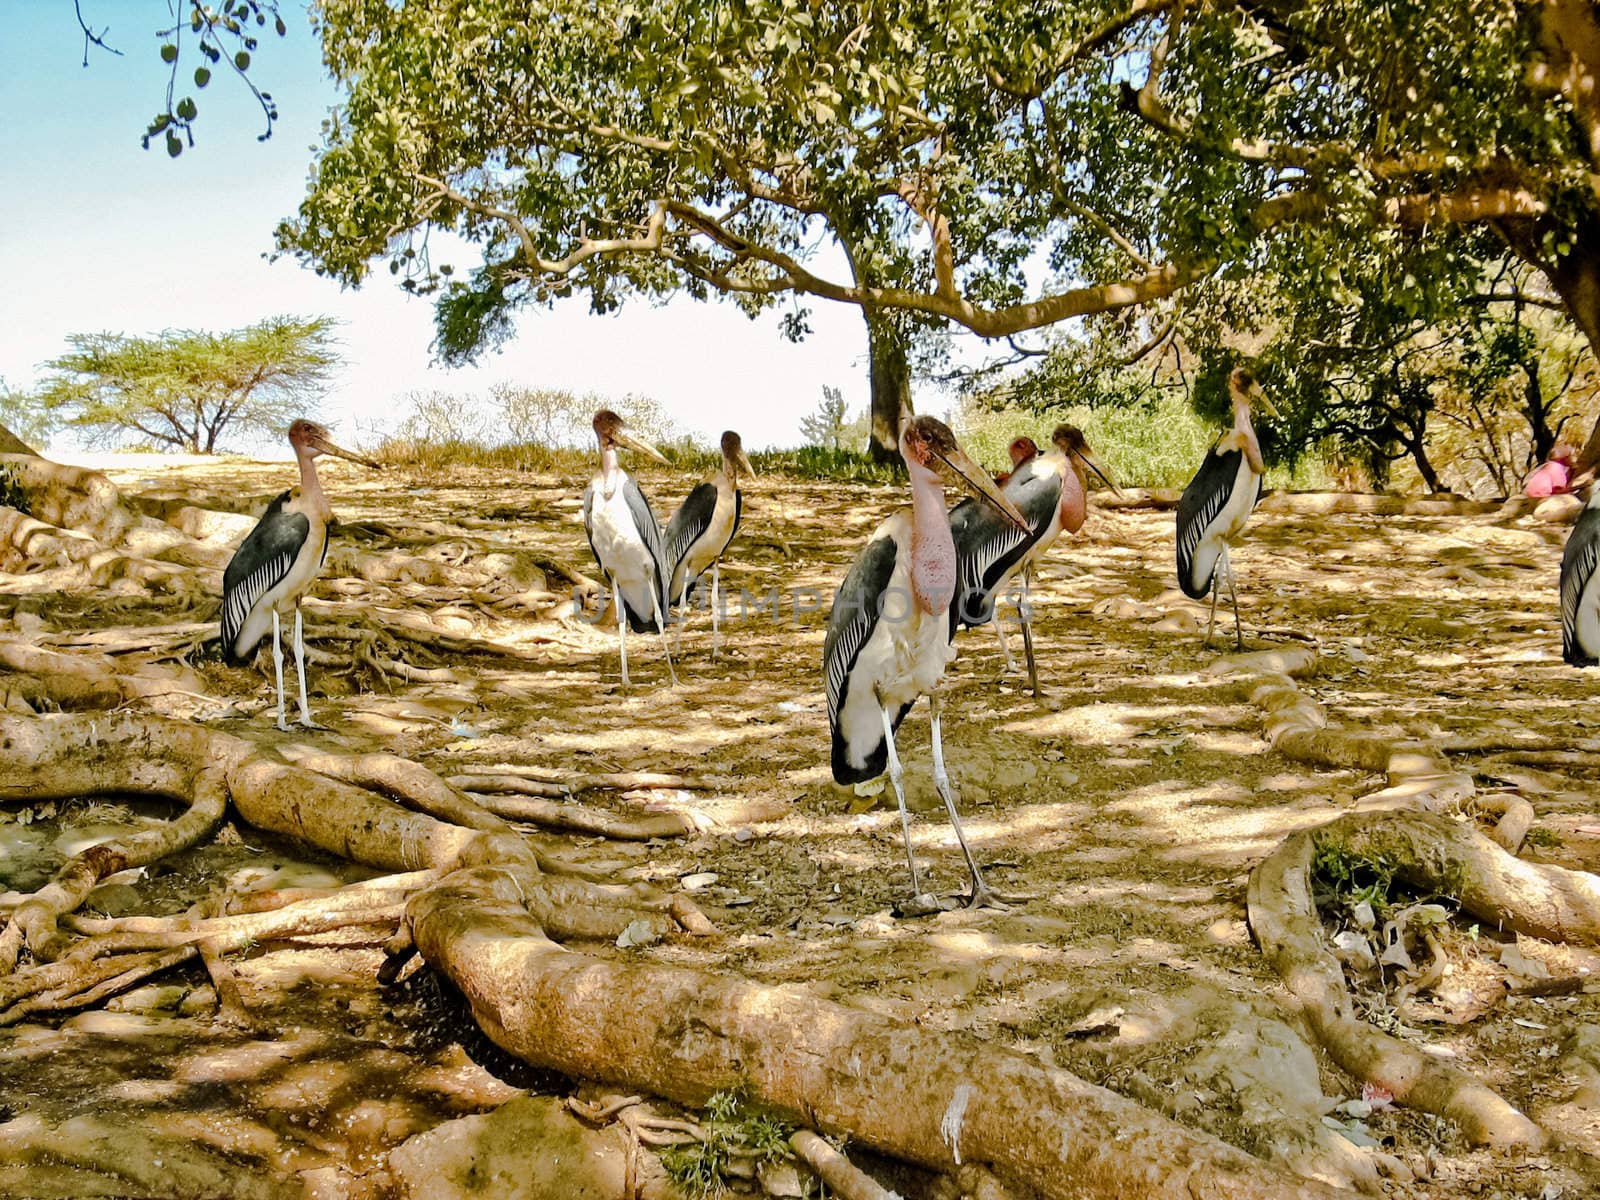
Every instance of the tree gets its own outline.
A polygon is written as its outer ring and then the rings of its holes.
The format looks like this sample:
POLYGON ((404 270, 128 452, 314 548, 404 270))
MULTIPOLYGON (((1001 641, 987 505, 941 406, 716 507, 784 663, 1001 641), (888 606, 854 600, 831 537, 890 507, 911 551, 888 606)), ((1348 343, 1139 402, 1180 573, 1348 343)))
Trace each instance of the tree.
MULTIPOLYGON (((173 22, 155 30, 161 61, 170 67, 164 105, 154 116, 141 140, 145 150, 158 138, 173 159, 194 144, 194 128, 199 109, 192 93, 180 95, 180 77, 191 80, 196 91, 207 88, 215 67, 236 75, 258 103, 266 125, 258 140, 266 141, 279 114, 273 95, 260 89, 250 72, 269 20, 278 38, 288 33, 277 0, 224 0, 218 5, 189 0, 185 3, 152 5, 151 17, 173 22), (200 61, 189 71, 185 42, 187 34, 200 61)), ((96 28, 84 11, 85 0, 74 0, 75 15, 83 38, 83 66, 89 67, 91 49, 118 56, 123 53, 106 39, 112 34, 110 25, 96 28)))
POLYGON ((33 396, 43 410, 100 443, 117 444, 131 436, 195 453, 215 453, 220 440, 235 429, 275 434, 314 404, 340 360, 334 348, 334 319, 280 316, 228 333, 169 330, 147 338, 108 333, 71 335, 68 340, 70 351, 45 365, 50 373, 33 396))
MULTIPOLYGON (((280 226, 279 245, 345 282, 359 283, 379 259, 412 290, 438 293, 439 352, 448 360, 466 358, 508 333, 516 307, 584 292, 597 312, 612 309, 631 293, 727 294, 754 312, 790 295, 859 305, 869 330, 874 452, 895 453, 899 410, 911 398, 907 348, 923 328, 953 319, 990 336, 1171 292, 1182 282, 1170 268, 1141 268, 1130 286, 1062 285, 1030 299, 1024 266, 1049 218, 1081 209, 1077 187, 1029 188, 1024 181, 1034 147, 1015 105, 995 97, 973 59, 986 55, 981 6, 754 4, 556 4, 531 15, 525 3, 495 0, 464 7, 443 1, 394 7, 330 1, 323 9, 324 58, 350 94, 328 130, 300 216, 280 226), (429 228, 450 229, 483 248, 483 263, 463 280, 426 250, 429 228), (823 239, 838 250, 847 278, 820 275, 813 249, 823 239)), ((805 311, 796 307, 784 317, 791 337, 805 333, 805 311)))
POLYGON ((33 448, 43 445, 49 438, 54 424, 49 415, 31 395, 11 388, 4 379, 0 379, 0 453, 33 453, 33 448))
POLYGON ((633 292, 727 293, 756 308, 788 295, 860 305, 872 335, 875 422, 901 387, 907 324, 953 322, 990 338, 1150 302, 1197 283, 1272 269, 1301 289, 1336 288, 1348 253, 1385 257, 1394 301, 1419 315, 1475 278, 1471 266, 1502 242, 1544 274, 1592 345, 1600 344, 1600 199, 1590 184, 1600 157, 1600 15, 1577 0, 1483 0, 1375 7, 1357 0, 1257 0, 1201 6, 1177 0, 1103 0, 1057 6, 986 0, 933 3, 556 4, 533 14, 514 0, 388 6, 328 0, 322 24, 326 61, 351 93, 328 131, 300 217, 280 228, 281 245, 349 283, 382 259, 414 289, 439 292, 440 352, 459 357, 507 333, 516 306, 584 291, 601 311, 633 292), (430 264, 423 242, 430 226, 457 231, 482 247, 485 261, 463 281, 430 264), (832 274, 813 251, 822 233, 843 252, 845 275, 832 274))
POLYGON ((823 385, 823 397, 815 413, 801 418, 800 430, 806 444, 835 449, 857 448, 866 441, 869 430, 866 416, 852 420, 841 389, 828 385, 823 385))

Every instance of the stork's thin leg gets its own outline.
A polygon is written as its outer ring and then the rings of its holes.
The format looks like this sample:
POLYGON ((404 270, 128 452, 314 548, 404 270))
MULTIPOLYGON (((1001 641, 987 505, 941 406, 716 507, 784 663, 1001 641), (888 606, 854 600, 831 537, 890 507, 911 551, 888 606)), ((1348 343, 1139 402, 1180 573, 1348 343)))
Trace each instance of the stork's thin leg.
POLYGON ((295 611, 294 646, 299 687, 300 714, 299 723, 306 728, 319 728, 313 719, 309 707, 306 676, 303 636, 303 621, 301 611, 297 603, 295 611))
POLYGON ((1217 602, 1220 590, 1220 583, 1219 572, 1221 563, 1214 565, 1212 579, 1212 598, 1207 631, 1203 646, 1209 650, 1214 630, 1215 618, 1217 602))
POLYGON ((1231 564, 1231 558, 1226 546, 1223 551, 1223 563, 1225 567, 1235 616, 1236 634, 1236 649, 1242 653, 1244 648, 1241 623, 1233 570, 1231 564))
POLYGON ((911 879, 913 901, 924 896, 911 844, 909 816, 903 788, 903 772, 895 745, 892 719, 887 708, 880 703, 880 711, 884 727, 887 752, 888 771, 898 804, 911 879))
POLYGON ((967 907, 994 907, 999 903, 984 881, 978 865, 966 841, 943 758, 941 728, 942 702, 936 691, 929 694, 931 717, 931 740, 934 784, 944 802, 972 879, 972 890, 966 901, 967 907))
POLYGON ((1009 647, 1002 621, 997 600, 991 622, 997 632, 999 643, 1005 659, 1005 674, 1012 674, 1015 670, 1015 663, 1009 647))
POLYGON ((651 576, 652 590, 652 605, 657 626, 668 669, 671 686, 676 687, 677 683, 672 661, 671 646, 668 637, 666 625, 662 612, 660 595, 652 572, 651 576))
POLYGON ((619 585, 614 576, 612 580, 613 594, 613 603, 617 618, 620 653, 622 682, 625 687, 630 685, 626 650, 627 622, 619 585))
POLYGON ((719 561, 714 561, 712 565, 711 606, 711 615, 713 630, 712 656, 713 660, 717 657, 720 643, 720 628, 719 624, 720 606, 719 575, 719 561))
POLYGON ((285 716, 285 708, 283 670, 283 653, 281 643, 281 627, 279 613, 274 609, 272 614, 273 628, 273 650, 276 678, 277 704, 277 725, 280 730, 287 732, 289 728, 285 716))
POLYGON ((1024 567, 1022 574, 1022 596, 1019 612, 1026 661, 1031 692, 1034 698, 1038 699, 1040 695, 1031 629, 1031 564, 1024 567))

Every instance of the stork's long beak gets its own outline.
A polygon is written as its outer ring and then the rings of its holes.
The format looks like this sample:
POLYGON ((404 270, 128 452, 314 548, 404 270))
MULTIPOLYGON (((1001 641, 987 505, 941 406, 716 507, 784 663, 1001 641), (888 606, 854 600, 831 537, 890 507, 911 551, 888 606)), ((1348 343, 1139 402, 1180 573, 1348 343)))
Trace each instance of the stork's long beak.
POLYGON ((948 455, 940 454, 940 459, 955 472, 961 482, 974 494, 982 497, 1001 511, 1019 528, 1031 533, 1032 527, 1022 513, 1002 493, 991 477, 979 467, 958 447, 954 447, 948 455))
POLYGON ((668 460, 650 443, 633 435, 624 429, 616 432, 613 437, 619 445, 638 451, 664 464, 668 464, 668 460))
POLYGON ((753 481, 757 478, 757 474, 745 452, 741 448, 732 461, 735 468, 735 477, 740 474, 753 481))
POLYGON ((1251 389, 1251 399, 1261 407, 1271 416, 1276 418, 1281 415, 1275 406, 1258 384, 1251 389))
POLYGON ((343 448, 325 438, 317 437, 312 442, 320 452, 342 458, 375 470, 382 470, 384 465, 379 462, 343 448))
POLYGON ((1120 497, 1123 495, 1110 477, 1088 454, 1074 451, 1085 466, 1091 471, 1116 495, 1120 497))

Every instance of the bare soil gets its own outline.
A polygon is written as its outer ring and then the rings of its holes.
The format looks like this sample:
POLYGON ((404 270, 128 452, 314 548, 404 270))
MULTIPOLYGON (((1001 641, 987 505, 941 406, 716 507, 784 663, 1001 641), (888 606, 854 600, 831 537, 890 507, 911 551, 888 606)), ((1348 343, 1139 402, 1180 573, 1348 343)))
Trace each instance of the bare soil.
MULTIPOLYGON (((561 602, 511 617, 423 584, 369 583, 350 574, 351 552, 397 548, 389 534, 415 527, 434 554, 510 547, 593 571, 578 513, 584 479, 460 470, 440 478, 370 477, 336 465, 327 486, 350 533, 336 539, 317 596, 408 607, 442 630, 517 647, 537 658, 460 657, 452 683, 410 683, 363 669, 311 668, 313 706, 325 732, 272 732, 271 672, 196 663, 210 700, 178 693, 142 701, 153 711, 217 722, 263 741, 405 754, 447 776, 512 763, 584 772, 667 771, 710 778, 711 789, 585 793, 584 801, 630 813, 668 807, 704 815, 699 837, 643 844, 567 838, 572 856, 634 879, 690 882, 721 935, 615 952, 738 971, 921 1023, 1018 1046, 1251 1150, 1342 1180, 1355 1147, 1330 1123, 1361 1088, 1304 1047, 1280 1007, 1282 987, 1251 944, 1243 907, 1248 872, 1289 833, 1325 822, 1386 781, 1362 772, 1306 769, 1269 751, 1257 711, 1202 672, 1231 641, 1230 615, 1212 652, 1199 644, 1206 613, 1173 588, 1171 513, 1098 511, 1046 561, 1032 593, 1043 703, 1003 668, 991 631, 963 633, 949 679, 945 747, 970 839, 997 889, 1033 898, 1010 909, 895 919, 909 884, 891 792, 867 798, 831 785, 819 663, 829 597, 870 528, 905 497, 893 488, 762 480, 746 494, 743 529, 721 574, 729 612, 715 661, 705 612, 683 634, 674 689, 653 638, 629 637, 633 687, 620 687, 614 627, 561 602)), ((192 1140, 236 1156, 270 1152, 273 1179, 321 1168, 324 1194, 384 1194, 387 1149, 457 1114, 488 1110, 524 1088, 562 1090, 494 1052, 426 975, 380 990, 375 949, 260 945, 237 962, 253 1029, 219 1025, 204 971, 177 972, 101 1010, 0 1032, 0 1195, 127 1194, 21 1148, 32 1124, 97 1119, 127 1135, 192 1140)), ((1311 637, 1323 649, 1322 673, 1300 685, 1346 727, 1463 738, 1534 735, 1577 747, 1600 737, 1599 678, 1561 664, 1556 586, 1564 528, 1498 518, 1257 514, 1236 557, 1248 645, 1311 637)), ((1510 936, 1462 925, 1446 940, 1460 978, 1484 978, 1493 1002, 1463 1022, 1397 1015, 1374 995, 1374 1017, 1478 1075, 1574 1149, 1516 1158, 1467 1147, 1439 1120, 1387 1106, 1362 1118, 1361 1129, 1414 1176, 1382 1185, 1402 1196, 1579 1197, 1594 1183, 1586 1158, 1600 1151, 1600 1075, 1585 1074, 1600 1010, 1600 955, 1522 940, 1521 953, 1579 981, 1569 996, 1511 996, 1495 953, 1510 936)), ((88 907, 117 915, 177 912, 218 890, 335 884, 366 873, 237 827, 216 842, 102 887, 88 907)), ((64 806, 0 813, 0 890, 29 891, 97 830, 166 816, 157 805, 64 806)), ((1600 870, 1593 767, 1567 765, 1512 778, 1539 813, 1529 858, 1600 870)), ((254 512, 292 480, 288 465, 225 461, 112 472, 125 494, 180 494, 202 506, 254 512)), ((0 580, 0 627, 37 631, 169 624, 194 617, 139 598, 37 592, 0 580)), ((954 894, 966 871, 930 782, 925 706, 902 726, 916 849, 928 886, 954 894)), ((694 481, 650 471, 642 481, 662 521, 694 481)))

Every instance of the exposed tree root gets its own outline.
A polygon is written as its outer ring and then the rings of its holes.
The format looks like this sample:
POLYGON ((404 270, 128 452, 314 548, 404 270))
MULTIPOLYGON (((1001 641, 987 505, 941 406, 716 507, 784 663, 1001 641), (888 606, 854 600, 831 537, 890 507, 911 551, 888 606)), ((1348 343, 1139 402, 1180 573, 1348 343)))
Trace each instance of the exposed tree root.
POLYGON ((1541 1146, 1546 1138, 1538 1127, 1489 1088, 1410 1045, 1380 1032, 1355 1017, 1340 965, 1328 950, 1311 891, 1313 845, 1333 841, 1354 856, 1381 854, 1402 881, 1420 889, 1455 895, 1464 910, 1487 923, 1552 940, 1600 944, 1600 880, 1583 873, 1521 861, 1463 823, 1420 812, 1352 814, 1313 831, 1295 834, 1255 870, 1249 884, 1249 922, 1265 956, 1283 978, 1320 1040, 1344 1069, 1391 1092, 1397 1101, 1456 1120, 1471 1141, 1496 1145, 1541 1146))
POLYGON ((896 1194, 884 1188, 851 1164, 847 1158, 824 1139, 810 1130, 800 1128, 791 1135, 789 1143, 796 1154, 827 1186, 830 1191, 844 1200, 897 1200, 896 1194))
POLYGON ((716 781, 700 775, 638 771, 606 772, 584 772, 544 767, 502 764, 476 770, 472 773, 450 777, 453 785, 468 790, 484 792, 505 792, 556 797, 585 790, 682 790, 715 791, 719 786, 716 781), (553 786, 555 791, 527 791, 509 782, 512 778, 553 786), (468 779, 494 782, 492 786, 477 786, 459 781, 468 779))
POLYGON ((59 956, 64 942, 56 927, 59 917, 76 909, 102 879, 131 867, 148 864, 199 843, 219 825, 226 811, 227 793, 221 772, 208 768, 196 774, 189 794, 172 797, 190 802, 187 812, 169 824, 154 830, 91 846, 66 863, 49 883, 15 909, 5 930, 0 933, 0 975, 14 969, 24 941, 36 959, 47 960, 59 956))
MULTIPOLYGON (((881 1151, 945 1172, 965 1161, 991 1164, 1002 1177, 1028 1182, 1045 1196, 1124 1197, 1132 1180, 1147 1197, 1325 1197, 1335 1194, 1027 1057, 819 1000, 800 989, 774 987, 633 958, 621 961, 561 948, 552 938, 610 939, 640 922, 657 933, 709 931, 709 924, 686 896, 542 875, 534 852, 520 836, 447 824, 348 783, 263 755, 248 741, 204 727, 129 714, 32 719, 0 716, 0 798, 142 792, 182 796, 205 771, 220 776, 239 816, 248 823, 380 868, 451 871, 410 897, 405 926, 426 959, 464 991, 489 1035, 530 1062, 698 1104, 721 1089, 737 1088, 801 1121, 854 1137, 881 1151)), ((95 925, 81 956, 27 968, 0 981, 12 995, 0 1012, 62 999, 69 988, 80 1003, 197 951, 195 942, 161 950, 98 954, 102 950, 201 934, 213 952, 267 931, 308 930, 338 914, 362 922, 394 894, 384 886, 359 888, 260 914, 200 918, 185 929, 95 925), (67 972, 46 986, 36 972, 67 972)))
POLYGON ((192 670, 142 663, 132 668, 103 653, 70 654, 24 642, 0 640, 0 672, 14 672, 3 677, 33 708, 70 710, 114 708, 137 698, 180 692, 200 694, 204 686, 192 670))
POLYGON ((696 822, 687 814, 674 812, 623 817, 569 803, 561 803, 532 796, 478 794, 477 802, 494 814, 509 820, 530 823, 547 829, 598 836, 625 841, 647 841, 652 839, 688 836, 697 832, 696 822))
POLYGON ((407 910, 417 947, 465 993, 480 1024, 497 1043, 535 1065, 642 1089, 695 1106, 717 1091, 744 1089, 755 1099, 818 1127, 842 1132, 891 1155, 947 1172, 966 1160, 985 1163, 1051 1197, 1125 1197, 1134 1180, 1146 1197, 1310 1197, 1336 1194, 1167 1121, 1141 1106, 1017 1054, 817 999, 802 989, 764 986, 733 977, 641 962, 605 960, 565 950, 547 939, 522 901, 530 882, 521 868, 493 867, 456 872, 413 898, 407 910))

